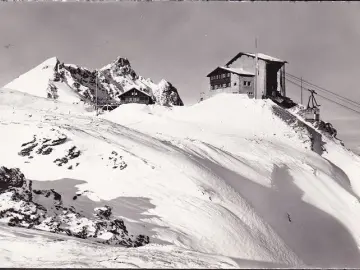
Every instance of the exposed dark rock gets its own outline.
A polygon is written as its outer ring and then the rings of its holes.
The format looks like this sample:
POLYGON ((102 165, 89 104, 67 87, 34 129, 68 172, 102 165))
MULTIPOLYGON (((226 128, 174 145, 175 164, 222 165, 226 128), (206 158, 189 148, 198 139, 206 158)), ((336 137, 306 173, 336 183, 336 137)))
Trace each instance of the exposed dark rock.
POLYGON ((36 152, 38 154, 47 155, 51 153, 53 149, 46 144, 43 145, 39 148, 38 149, 36 152))
POLYGON ((81 152, 79 151, 81 150, 76 150, 76 146, 73 146, 69 151, 67 156, 68 156, 69 159, 73 159, 79 157, 81 152))
MULTIPOLYGON (((74 206, 65 207, 62 202, 62 196, 53 189, 47 190, 32 190, 32 182, 26 179, 19 169, 8 169, 5 167, 0 167, 0 202, 6 200, 7 209, 0 210, 0 219, 7 219, 9 226, 23 227, 63 234, 83 239, 92 238, 101 243, 115 245, 120 245, 124 247, 137 247, 149 243, 149 237, 141 235, 129 237, 128 231, 122 219, 112 219, 112 208, 106 205, 95 209, 95 219, 89 219, 85 217, 76 210, 74 206), (105 241, 98 237, 106 233, 111 233, 112 237, 105 241), (21 208, 16 211, 12 205, 17 202, 21 202, 21 208), (50 203, 49 209, 40 203, 46 198, 47 204, 50 203), (75 222, 81 229, 72 226, 75 222), (8 192, 11 195, 9 200, 8 192), (4 192, 8 195, 3 196, 4 192)), ((77 196, 72 197, 75 200, 77 196)))
POLYGON ((22 144, 21 147, 25 147, 26 145, 35 143, 36 139, 36 136, 34 134, 33 140, 29 142, 25 143, 22 144))
POLYGON ((81 231, 80 232, 72 233, 72 235, 78 238, 86 239, 88 236, 88 231, 87 226, 83 226, 81 231))
POLYGON ((54 163, 55 163, 59 166, 63 166, 61 165, 68 163, 68 159, 65 157, 64 157, 60 159, 59 158, 54 161, 54 163))
POLYGON ((61 197, 62 198, 60 194, 53 189, 51 189, 51 193, 52 192, 54 196, 54 200, 61 201, 61 197))
POLYGON ((33 150, 38 144, 39 143, 34 143, 29 146, 21 150, 18 154, 22 156, 30 156, 30 154, 33 150))
POLYGON ((50 145, 53 146, 60 145, 64 143, 66 143, 64 142, 68 139, 67 138, 65 135, 64 137, 62 137, 52 141, 50 145))
POLYGON ((109 219, 112 214, 112 208, 106 205, 102 208, 97 208, 95 211, 97 217, 102 218, 109 219))
POLYGON ((6 189, 10 187, 21 187, 24 185, 25 177, 18 168, 10 169, 7 168, 2 166, 1 168, 0 166, 0 188, 1 190, 6 189))
POLYGON ((138 235, 134 243, 134 247, 137 247, 144 246, 144 245, 149 243, 150 241, 149 242, 149 237, 144 235, 138 235))
MULTIPOLYGON (((76 146, 73 146, 72 148, 68 150, 68 154, 64 157, 62 158, 58 158, 53 162, 55 163, 59 166, 63 166, 61 165, 68 163, 70 159, 71 160, 74 159, 80 156, 81 153, 80 150, 76 150, 76 146)), ((72 165, 68 167, 68 169, 72 169, 73 168, 72 165)), ((78 166, 79 163, 78 162, 76 166, 78 166)))

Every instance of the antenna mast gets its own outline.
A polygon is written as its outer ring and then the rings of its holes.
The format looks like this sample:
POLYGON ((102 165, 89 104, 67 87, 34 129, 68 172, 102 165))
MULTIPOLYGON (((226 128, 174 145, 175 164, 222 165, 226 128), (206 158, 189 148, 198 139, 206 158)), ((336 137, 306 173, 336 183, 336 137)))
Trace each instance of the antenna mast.
POLYGON ((257 45, 257 38, 255 38, 255 73, 254 90, 254 99, 258 98, 257 97, 257 90, 258 82, 257 84, 258 72, 258 62, 257 45))
POLYGON ((301 90, 301 103, 303 106, 303 83, 302 76, 300 80, 302 81, 300 81, 301 85, 300 84, 301 90))

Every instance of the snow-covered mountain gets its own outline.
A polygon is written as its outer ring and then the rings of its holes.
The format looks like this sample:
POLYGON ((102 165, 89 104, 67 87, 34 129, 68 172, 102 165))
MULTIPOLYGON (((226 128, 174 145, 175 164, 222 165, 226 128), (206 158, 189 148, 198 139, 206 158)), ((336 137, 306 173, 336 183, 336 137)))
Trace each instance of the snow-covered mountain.
POLYGON ((149 79, 145 79, 137 74, 131 66, 128 59, 119 57, 110 64, 98 70, 92 70, 71 64, 67 64, 61 63, 55 56, 45 61, 36 67, 6 85, 5 88, 17 90, 41 97, 45 97, 68 103, 78 103, 81 101, 91 104, 95 103, 96 97, 96 87, 98 90, 98 105, 121 101, 118 96, 134 87, 144 92, 148 93, 156 104, 168 106, 183 105, 183 103, 176 88, 170 83, 165 80, 161 80, 159 84, 155 84, 149 79))
POLYGON ((224 268, 255 267, 269 268, 280 267, 360 267, 360 202, 360 158, 348 150, 337 140, 308 124, 293 110, 284 110, 269 100, 253 100, 230 94, 219 95, 192 106, 173 106, 127 104, 97 117, 82 106, 41 97, 38 93, 3 89, 0 93, 0 166, 5 166, 0 171, 0 243, 0 263, 7 267, 49 267, 63 266, 109 267, 224 268))

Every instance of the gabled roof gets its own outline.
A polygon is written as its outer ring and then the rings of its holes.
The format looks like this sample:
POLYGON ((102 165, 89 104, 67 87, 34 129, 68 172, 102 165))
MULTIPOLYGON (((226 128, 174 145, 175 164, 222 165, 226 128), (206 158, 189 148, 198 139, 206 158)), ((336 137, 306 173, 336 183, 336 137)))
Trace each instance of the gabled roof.
POLYGON ((212 73, 213 73, 219 69, 225 70, 238 75, 255 76, 255 74, 253 72, 247 71, 241 68, 232 68, 222 67, 218 67, 215 69, 206 76, 209 77, 210 77, 212 73))
MULTIPOLYGON (((259 59, 270 62, 288 63, 288 62, 271 56, 261 53, 257 53, 258 59, 259 59)), ((227 63, 226 62, 226 66, 229 65, 243 55, 246 55, 254 58, 256 57, 254 53, 249 53, 241 52, 239 53, 227 63)))
POLYGON ((132 90, 136 90, 142 93, 143 93, 148 96, 151 97, 151 94, 147 92, 142 90, 136 86, 132 86, 134 85, 130 86, 123 90, 125 91, 118 96, 121 96, 126 93, 132 90))

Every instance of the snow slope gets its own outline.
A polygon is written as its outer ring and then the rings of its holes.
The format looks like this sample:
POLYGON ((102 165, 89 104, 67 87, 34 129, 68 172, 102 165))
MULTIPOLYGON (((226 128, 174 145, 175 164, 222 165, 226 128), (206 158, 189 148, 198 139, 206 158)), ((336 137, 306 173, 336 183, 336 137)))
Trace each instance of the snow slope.
POLYGON ((149 79, 145 79, 137 74, 132 68, 128 59, 119 57, 110 64, 98 70, 92 71, 86 68, 70 64, 61 63, 55 56, 45 61, 31 70, 4 86, 6 88, 16 90, 40 97, 45 97, 68 103, 78 103, 81 101, 91 104, 95 102, 96 90, 98 88, 98 104, 107 104, 113 102, 120 102, 119 95, 134 87, 150 95, 157 104, 169 106, 178 105, 182 106, 183 104, 176 88, 170 83, 165 80, 161 80, 159 84, 155 84, 149 79))
POLYGON ((0 90, 0 150, 0 164, 10 168, 18 166, 28 179, 36 180, 39 186, 51 185, 60 191, 87 194, 92 205, 78 205, 84 208, 95 207, 104 202, 113 206, 114 213, 123 219, 130 231, 150 236, 150 245, 135 249, 104 247, 99 255, 95 244, 81 240, 50 241, 48 234, 39 236, 37 231, 30 242, 25 236, 14 238, 19 229, 0 228, 3 257, 1 261, 8 266, 45 265, 57 266, 75 262, 73 251, 89 266, 119 266, 119 257, 126 267, 248 267, 296 266, 337 267, 359 267, 360 222, 360 207, 357 188, 359 160, 344 150, 341 145, 328 141, 325 146, 328 152, 323 158, 311 150, 311 141, 307 132, 285 122, 273 113, 273 103, 267 100, 252 100, 233 95, 220 95, 189 107, 166 107, 155 105, 150 106, 135 104, 124 105, 113 111, 97 117, 78 106, 56 101, 57 110, 43 110, 55 106, 53 101, 6 90, 0 90), (39 145, 27 156, 18 155, 23 143, 31 141, 35 134, 40 143, 43 138, 53 138, 63 133, 68 139, 62 144, 55 146, 49 155, 37 154, 39 145), (65 155, 74 145, 82 154, 61 166, 55 161, 65 155), (19 246, 42 248, 41 261, 38 254, 19 250, 19 246), (59 250, 60 259, 46 252, 47 248, 59 250), (115 161, 113 150, 122 158, 115 161), (72 179, 71 185, 64 179, 72 179))

